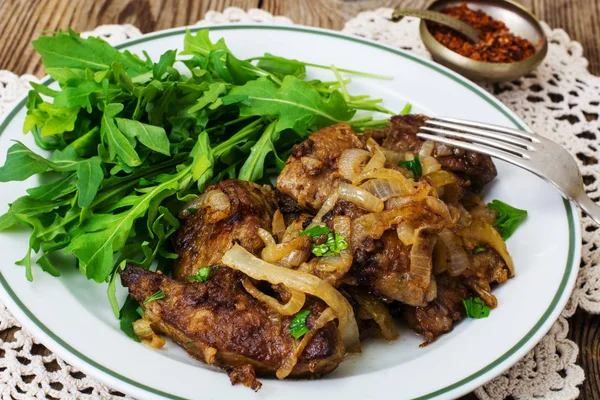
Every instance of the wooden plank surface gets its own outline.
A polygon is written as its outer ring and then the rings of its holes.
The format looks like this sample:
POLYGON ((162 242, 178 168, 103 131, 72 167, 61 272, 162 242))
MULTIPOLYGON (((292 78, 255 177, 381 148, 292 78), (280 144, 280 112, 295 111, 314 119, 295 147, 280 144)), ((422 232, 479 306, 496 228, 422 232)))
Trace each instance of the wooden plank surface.
MULTIPOLYGON (((341 29, 346 21, 361 11, 381 7, 423 7, 428 0, 210 0, 206 1, 190 0, 1 0, 0 5, 0 69, 8 69, 18 74, 31 73, 43 75, 39 59, 29 42, 44 31, 71 28, 77 31, 91 30, 101 24, 132 24, 145 33, 167 28, 191 24, 201 19, 207 10, 221 11, 230 5, 246 9, 259 7, 274 14, 287 16, 297 23, 334 29, 341 29)), ((600 0, 519 0, 540 18, 548 22, 551 26, 564 28, 571 37, 583 44, 584 53, 590 62, 590 72, 600 75, 600 51, 598 39, 600 35, 600 0)))
MULTIPOLYGON (((261 8, 276 15, 285 15, 297 23, 334 29, 341 29, 346 21, 361 11, 381 7, 422 7, 429 1, 423 0, 212 0, 205 1, 193 0, 0 0, 0 69, 10 70, 18 74, 33 73, 41 77, 43 73, 39 58, 34 52, 30 42, 44 31, 71 28, 77 31, 91 30, 101 24, 133 24, 145 33, 167 28, 191 24, 203 18, 207 10, 222 11, 225 7, 234 6, 242 8, 261 8)), ((600 74, 600 0, 520 0, 523 4, 532 10, 539 18, 548 22, 551 27, 562 27, 574 39, 583 45, 585 55, 590 62, 590 71, 596 75, 600 74)), ((600 316, 587 314, 580 311, 571 319, 569 338, 577 342, 580 347, 579 363, 586 370, 586 380, 582 388, 581 399, 600 399, 600 316)), ((11 337, 15 332, 0 332, 0 339, 11 337)), ((474 395, 469 395, 464 399, 475 399, 474 395)))

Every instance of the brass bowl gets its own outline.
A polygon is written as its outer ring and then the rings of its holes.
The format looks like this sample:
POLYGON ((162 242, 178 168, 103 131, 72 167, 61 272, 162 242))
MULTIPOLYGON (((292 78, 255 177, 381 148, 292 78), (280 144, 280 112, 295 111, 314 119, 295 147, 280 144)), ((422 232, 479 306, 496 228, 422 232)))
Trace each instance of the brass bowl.
POLYGON ((505 23, 511 33, 529 40, 534 46, 536 50, 534 55, 518 62, 510 63, 495 63, 476 61, 461 55, 451 50, 435 39, 428 29, 426 21, 420 20, 420 35, 426 47, 436 61, 472 80, 488 82, 497 82, 514 80, 529 73, 539 65, 546 55, 548 46, 546 37, 537 18, 522 6, 514 1, 510 0, 438 0, 429 5, 428 10, 439 11, 448 7, 458 6, 465 2, 469 8, 481 10, 496 19, 505 23))

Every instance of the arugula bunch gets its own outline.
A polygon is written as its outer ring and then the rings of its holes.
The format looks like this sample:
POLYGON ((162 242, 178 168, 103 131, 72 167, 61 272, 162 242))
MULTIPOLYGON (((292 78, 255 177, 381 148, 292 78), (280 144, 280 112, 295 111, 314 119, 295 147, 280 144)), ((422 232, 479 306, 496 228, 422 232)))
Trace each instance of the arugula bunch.
POLYGON ((280 171, 292 146, 319 128, 339 122, 349 122, 357 129, 385 125, 386 119, 374 120, 370 116, 352 120, 358 110, 393 113, 380 106, 381 99, 349 95, 340 72, 353 72, 283 58, 267 54, 254 61, 237 59, 223 41, 211 42, 207 29, 185 35, 182 58, 173 50, 167 51, 156 61, 119 51, 97 38, 84 39, 71 31, 37 39, 32 44, 42 58, 48 74, 60 84, 60 91, 35 83, 29 93, 24 131, 33 133, 37 146, 51 154, 46 159, 17 141, 8 151, 6 163, 0 169, 0 182, 24 180, 35 174, 49 175, 46 183, 28 190, 26 195, 12 203, 8 212, 0 217, 0 230, 19 224, 32 228, 28 252, 18 264, 24 265, 27 279, 32 280, 33 253, 41 254, 35 263, 48 273, 59 277, 61 268, 53 261, 56 252, 74 253, 81 273, 97 282, 109 282, 108 295, 115 315, 119 315, 114 278, 120 264, 127 262, 148 268, 156 259, 162 267, 178 255, 171 253, 167 239, 180 227, 176 216, 185 203, 199 194, 210 183, 233 177, 255 181, 266 181, 268 174, 280 171), (329 82, 306 80, 306 66, 330 69, 336 79, 329 82))

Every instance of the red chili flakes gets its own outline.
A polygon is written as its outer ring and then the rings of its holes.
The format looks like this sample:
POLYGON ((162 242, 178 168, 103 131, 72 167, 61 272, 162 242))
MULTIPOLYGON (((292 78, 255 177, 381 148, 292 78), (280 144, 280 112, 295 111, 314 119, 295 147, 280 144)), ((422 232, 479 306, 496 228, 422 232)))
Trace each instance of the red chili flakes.
POLYGON ((480 10, 473 10, 467 7, 466 2, 461 5, 440 11, 446 14, 459 19, 473 26, 479 33, 480 42, 475 44, 459 33, 443 25, 429 22, 428 26, 434 37, 446 47, 462 55, 477 61, 497 63, 510 63, 520 61, 535 54, 535 47, 531 42, 518 36, 513 35, 502 21, 497 20, 480 10))

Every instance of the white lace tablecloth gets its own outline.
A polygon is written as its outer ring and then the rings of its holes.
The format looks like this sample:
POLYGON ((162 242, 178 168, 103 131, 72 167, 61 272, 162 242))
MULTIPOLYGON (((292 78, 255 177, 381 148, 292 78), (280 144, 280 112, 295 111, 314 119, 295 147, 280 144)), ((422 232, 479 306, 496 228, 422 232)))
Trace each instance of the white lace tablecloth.
MULTIPOLYGON (((548 55, 542 65, 533 73, 515 82, 483 86, 514 111, 539 134, 546 136, 561 144, 576 156, 586 183, 586 189, 596 201, 600 196, 600 166, 597 158, 600 132, 600 78, 589 74, 580 43, 571 40, 562 29, 552 29, 543 24, 550 43, 548 55)), ((596 250, 600 247, 600 232, 589 218, 583 217, 583 251, 580 271, 576 287, 566 308, 551 330, 531 352, 511 369, 475 392, 480 399, 502 399, 510 396, 516 399, 532 399, 537 398, 563 400, 577 398, 579 394, 578 386, 584 381, 584 371, 575 363, 579 348, 567 336, 569 327, 567 319, 580 307, 590 313, 600 313, 600 267, 596 266, 598 259, 596 250)), ((64 399, 88 399, 126 397, 78 371, 54 355, 40 356, 40 343, 24 330, 18 330, 11 341, 0 342, 0 393, 3 399, 59 398, 64 399)), ((374 11, 364 12, 346 23, 344 32, 376 40, 430 58, 419 37, 417 20, 408 17, 397 23, 390 23, 391 9, 379 9, 374 11)), ((289 18, 273 16, 261 10, 254 9, 247 12, 237 8, 229 8, 222 13, 208 12, 199 24, 232 23, 268 23, 291 24, 289 18)), ((18 76, 8 71, 0 70, 0 115, 8 110, 29 88, 28 82, 37 78, 30 75, 18 76)), ((102 37, 113 44, 142 34, 132 25, 106 25, 86 34, 102 37)), ((19 328, 19 323, 0 303, 0 331, 19 328)))

